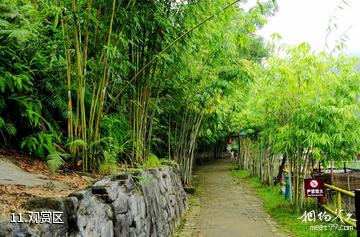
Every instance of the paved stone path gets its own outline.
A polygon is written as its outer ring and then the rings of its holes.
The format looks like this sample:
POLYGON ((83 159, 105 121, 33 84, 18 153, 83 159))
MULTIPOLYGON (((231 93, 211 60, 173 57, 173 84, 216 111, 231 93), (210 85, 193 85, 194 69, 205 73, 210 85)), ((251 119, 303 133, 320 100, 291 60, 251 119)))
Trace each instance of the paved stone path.
POLYGON ((246 184, 236 184, 233 177, 229 176, 230 161, 223 160, 219 160, 200 167, 196 173, 198 185, 196 193, 192 199, 192 207, 186 218, 186 221, 181 231, 175 235, 183 237, 187 236, 204 237, 271 237, 273 236, 282 237, 287 235, 279 232, 277 226, 262 209, 262 203, 251 191, 246 184))
POLYGON ((25 171, 13 163, 0 157, 0 185, 3 184, 18 184, 22 185, 31 186, 43 185, 47 183, 46 177, 41 175, 36 175, 25 171))

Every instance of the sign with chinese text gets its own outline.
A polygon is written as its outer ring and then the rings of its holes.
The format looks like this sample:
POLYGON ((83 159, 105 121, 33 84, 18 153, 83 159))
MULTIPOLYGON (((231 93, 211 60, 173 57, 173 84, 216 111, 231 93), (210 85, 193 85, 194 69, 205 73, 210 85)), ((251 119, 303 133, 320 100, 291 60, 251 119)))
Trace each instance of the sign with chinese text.
POLYGON ((308 197, 323 197, 324 195, 324 180, 319 178, 311 178, 307 179, 304 179, 305 196, 308 197))

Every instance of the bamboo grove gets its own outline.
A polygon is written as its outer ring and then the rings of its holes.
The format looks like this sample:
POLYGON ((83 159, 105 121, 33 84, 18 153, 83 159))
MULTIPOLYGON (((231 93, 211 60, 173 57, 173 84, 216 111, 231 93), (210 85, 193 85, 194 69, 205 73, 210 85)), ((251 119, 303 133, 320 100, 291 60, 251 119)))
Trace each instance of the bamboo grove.
POLYGON ((128 0, 98 1, 54 1, 19 1, 7 0, 0 4, 1 30, 1 118, 0 129, 3 146, 20 149, 47 161, 50 167, 55 170, 63 165, 89 172, 112 173, 121 164, 127 167, 140 167, 155 157, 173 160, 179 163, 184 183, 190 183, 191 172, 199 137, 204 141, 223 138, 227 131, 225 118, 232 109, 230 104, 223 108, 223 101, 239 92, 241 87, 249 83, 247 64, 259 61, 268 53, 261 39, 253 33, 264 24, 266 15, 270 14, 273 8, 271 3, 258 4, 248 10, 242 10, 240 1, 144 1, 128 0))
POLYGON ((241 1, 216 0, 188 1, 166 0, 114 0, 110 1, 74 0, 4 0, 0 4, 0 138, 2 146, 23 151, 48 162, 50 168, 54 170, 64 167, 105 174, 116 172, 119 168, 140 167, 152 167, 164 159, 178 162, 184 184, 190 185, 192 169, 198 147, 225 141, 228 134, 244 131, 249 134, 241 139, 241 168, 251 170, 253 175, 260 175, 263 182, 269 184, 279 168, 273 164, 276 159, 283 157, 283 167, 299 172, 293 186, 297 191, 293 202, 302 206, 300 178, 307 175, 312 164, 321 161, 353 159, 359 150, 359 133, 358 103, 359 73, 355 70, 356 60, 339 54, 314 54, 306 43, 293 48, 278 48, 266 44, 256 33, 265 24, 267 17, 277 12, 275 1, 259 1, 250 7, 241 1))
POLYGON ((233 122, 240 130, 248 134, 241 138, 240 168, 249 170, 252 175, 260 177, 264 185, 274 185, 273 177, 276 177, 275 184, 281 181, 281 172, 292 174, 291 179, 293 197, 291 202, 295 208, 300 209, 307 205, 308 199, 304 200, 304 186, 303 178, 310 178, 313 171, 320 166, 327 167, 333 164, 343 168, 344 161, 355 160, 358 156, 360 147, 359 132, 359 97, 360 75, 358 68, 358 60, 341 54, 312 53, 309 45, 304 43, 295 47, 283 46, 279 48, 274 56, 268 58, 262 74, 252 85, 249 99, 245 104, 245 109, 235 117, 233 122), (280 165, 275 165, 279 159, 281 160, 280 165))

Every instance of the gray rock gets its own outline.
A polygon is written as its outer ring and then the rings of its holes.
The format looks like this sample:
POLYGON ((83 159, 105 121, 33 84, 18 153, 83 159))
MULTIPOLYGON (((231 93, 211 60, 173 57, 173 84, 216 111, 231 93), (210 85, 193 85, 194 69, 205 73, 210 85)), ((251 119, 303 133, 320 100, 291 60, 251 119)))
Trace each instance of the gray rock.
POLYGON ((128 212, 129 206, 128 201, 129 197, 126 195, 122 193, 119 193, 118 198, 111 204, 113 209, 114 214, 126 214, 124 213, 128 212))
POLYGON ((71 196, 75 197, 80 200, 82 199, 89 198, 91 196, 92 192, 92 190, 88 188, 80 190, 79 190, 70 194, 69 196, 71 196))
POLYGON ((141 171, 110 176, 105 177, 98 181, 88 188, 74 192, 66 198, 35 198, 26 203, 27 210, 39 211, 43 210, 50 211, 59 211, 63 212, 63 224, 44 224, 10 223, 10 218, 0 217, 0 237, 18 237, 22 236, 31 237, 61 237, 65 236, 74 237, 127 237, 134 236, 138 237, 153 236, 170 236, 175 227, 179 224, 187 208, 187 196, 183 188, 179 177, 177 173, 177 165, 172 165, 175 170, 167 169, 153 169, 150 171, 141 171))

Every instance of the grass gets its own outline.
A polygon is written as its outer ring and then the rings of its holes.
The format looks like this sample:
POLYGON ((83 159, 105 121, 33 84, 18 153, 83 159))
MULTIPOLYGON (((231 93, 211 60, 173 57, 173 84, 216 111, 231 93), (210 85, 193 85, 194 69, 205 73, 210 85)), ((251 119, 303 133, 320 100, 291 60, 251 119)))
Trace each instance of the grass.
MULTIPOLYGON (((279 187, 267 186, 262 185, 259 179, 254 177, 250 177, 249 171, 241 171, 233 169, 229 173, 239 182, 237 184, 248 185, 253 192, 263 201, 263 206, 265 210, 279 225, 282 231, 289 233, 293 236, 306 237, 324 237, 328 236, 335 237, 349 237, 356 236, 356 230, 351 231, 337 230, 334 229, 335 225, 332 226, 334 230, 330 230, 329 224, 335 224, 342 225, 342 222, 327 222, 323 221, 309 222, 302 222, 301 216, 304 214, 304 211, 298 211, 293 208, 289 202, 285 200, 283 195, 280 192, 279 187), (328 230, 310 230, 310 226, 314 226, 316 225, 327 226, 328 230)), ((315 201, 310 200, 306 209, 308 212, 315 209, 315 201)), ((317 214, 323 210, 316 210, 317 214)))
POLYGON ((353 162, 346 162, 346 167, 355 169, 359 169, 360 171, 360 162, 356 161, 351 161, 353 162))

